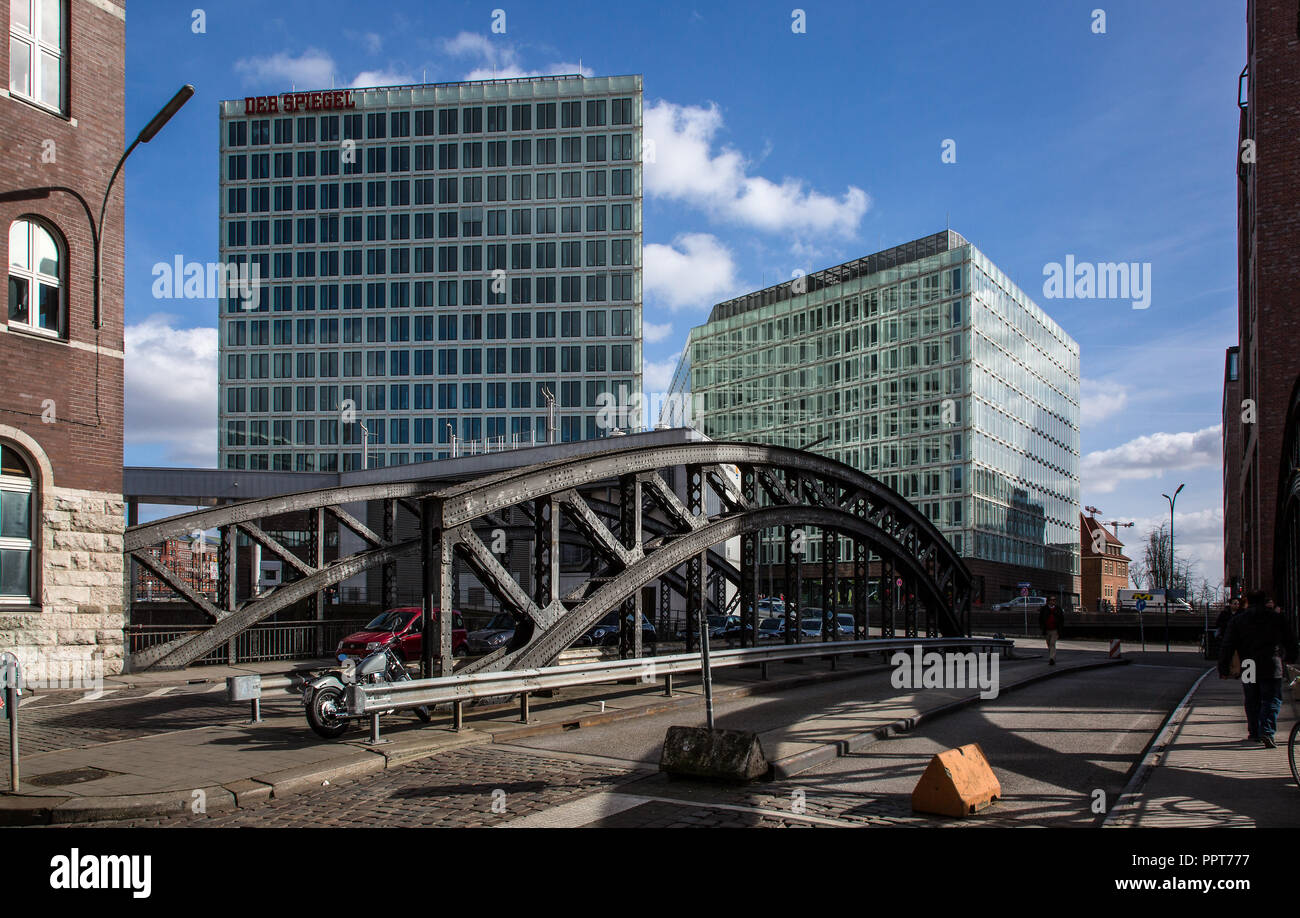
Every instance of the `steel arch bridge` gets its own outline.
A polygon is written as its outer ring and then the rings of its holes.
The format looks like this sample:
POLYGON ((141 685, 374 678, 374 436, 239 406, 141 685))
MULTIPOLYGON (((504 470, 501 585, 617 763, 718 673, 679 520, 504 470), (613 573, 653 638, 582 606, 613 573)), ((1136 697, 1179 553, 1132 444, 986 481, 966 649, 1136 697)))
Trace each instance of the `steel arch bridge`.
MULTIPOLYGON (((730 583, 733 605, 752 632, 741 631, 741 645, 752 642, 758 623, 758 562, 762 532, 776 530, 783 537, 785 583, 795 585, 787 602, 786 641, 800 641, 798 590, 812 543, 820 542, 822 610, 852 609, 856 638, 868 635, 868 574, 874 565, 882 637, 895 634, 895 614, 902 613, 906 635, 968 635, 972 576, 948 542, 921 512, 879 481, 835 460, 795 449, 757 444, 706 441, 663 446, 634 445, 502 471, 458 484, 420 479, 330 488, 234 503, 129 527, 124 537, 126 559, 144 566, 211 621, 210 628, 131 654, 132 669, 184 667, 261 621, 304 600, 321 601, 322 591, 373 567, 383 568, 385 597, 393 594, 397 559, 413 555, 421 561, 423 607, 455 609, 453 559, 459 558, 518 623, 512 642, 458 669, 455 673, 546 666, 610 612, 623 611, 623 654, 641 655, 642 588, 658 582, 661 605, 672 591, 685 595, 688 629, 701 613, 721 609, 730 583), (218 601, 212 603, 149 550, 167 540, 214 529, 221 531, 218 601), (236 602, 240 533, 284 563, 285 583, 268 593, 236 602), (532 537, 531 592, 525 589, 483 539, 532 537), (586 545, 597 563, 579 587, 561 596, 560 545, 565 541, 586 545), (296 552, 263 529, 263 521, 288 514, 308 514, 312 535, 304 552, 296 552), (327 514, 362 539, 362 549, 326 564, 323 533, 327 514), (382 505, 382 526, 378 532, 344 508, 353 504, 382 505), (398 537, 400 510, 418 523, 418 536, 398 537), (732 538, 740 541, 740 566, 729 563, 720 549, 732 538)), ((425 673, 453 673, 452 616, 437 616, 438 634, 425 630, 425 673)), ((838 629, 823 628, 823 639, 838 638, 838 629)))

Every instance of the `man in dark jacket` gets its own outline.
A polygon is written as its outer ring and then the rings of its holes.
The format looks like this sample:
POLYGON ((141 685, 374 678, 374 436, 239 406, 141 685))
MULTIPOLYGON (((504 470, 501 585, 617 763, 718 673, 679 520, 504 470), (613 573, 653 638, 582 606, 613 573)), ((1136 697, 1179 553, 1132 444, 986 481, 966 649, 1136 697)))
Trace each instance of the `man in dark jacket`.
POLYGON ((1284 662, 1296 662, 1298 652, 1297 641, 1286 620, 1260 590, 1249 594, 1247 609, 1233 617, 1227 627, 1219 655, 1219 673, 1222 678, 1231 678, 1231 661, 1235 652, 1240 660, 1249 740, 1259 740, 1267 748, 1275 748, 1276 719, 1282 705, 1282 685, 1285 674, 1284 662))
POLYGON ((1040 629, 1045 636, 1049 653, 1049 665, 1055 665, 1056 645, 1063 629, 1063 611, 1057 607, 1057 601, 1055 596, 1050 596, 1039 614, 1040 629))

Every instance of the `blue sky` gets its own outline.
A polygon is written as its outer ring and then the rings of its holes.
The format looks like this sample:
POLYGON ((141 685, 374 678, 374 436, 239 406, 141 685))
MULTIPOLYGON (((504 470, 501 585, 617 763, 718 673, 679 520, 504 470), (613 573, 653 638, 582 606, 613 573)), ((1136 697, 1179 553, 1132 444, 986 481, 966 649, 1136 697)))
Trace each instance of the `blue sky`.
POLYGON ((191 4, 131 0, 127 20, 127 132, 132 135, 186 81, 196 96, 152 143, 135 151, 127 168, 128 464, 214 465, 216 313, 212 300, 156 300, 151 293, 154 263, 217 258, 218 100, 299 89, 583 71, 592 75, 640 73, 645 77, 646 138, 656 141, 656 163, 646 166, 644 215, 647 390, 663 389, 688 332, 718 300, 952 226, 981 248, 1081 344, 1083 379, 1083 503, 1097 505, 1106 519, 1136 520, 1138 533, 1168 514, 1161 492, 1188 483, 1179 501, 1178 537, 1212 582, 1221 576, 1221 480, 1219 434, 1223 349, 1235 340, 1237 78, 1245 58, 1245 3, 1226 0, 988 0, 979 4, 917 0, 904 4, 805 3, 806 32, 796 34, 789 3, 583 3, 227 2, 204 5, 204 31, 196 33, 191 4), (1044 266, 1069 255, 1079 261, 1151 263, 1152 305, 1139 311, 1123 300, 1045 299, 1044 266), (505 9, 505 35, 491 32, 495 8, 505 9), (956 163, 941 161, 944 140, 955 141, 956 163), (1093 31, 1097 7, 1105 10, 1105 34, 1093 31))

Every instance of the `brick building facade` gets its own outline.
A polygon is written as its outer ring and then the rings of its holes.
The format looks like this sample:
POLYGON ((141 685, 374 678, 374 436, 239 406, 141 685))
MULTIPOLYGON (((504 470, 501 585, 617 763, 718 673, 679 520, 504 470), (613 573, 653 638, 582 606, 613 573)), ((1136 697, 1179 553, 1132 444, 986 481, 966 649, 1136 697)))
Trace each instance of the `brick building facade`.
POLYGON ((122 188, 117 186, 105 216, 101 269, 101 308, 96 318, 93 298, 94 249, 87 209, 97 215, 109 176, 123 149, 125 9, 122 0, 18 0, 0 9, 8 39, 0 48, 0 71, 11 74, 7 91, 0 91, 0 194, 0 253, 8 272, 6 309, 0 317, 0 625, 0 648, 18 653, 29 680, 84 677, 90 669, 111 674, 121 670, 124 585, 122 543, 124 213, 122 188), (14 199, 27 189, 62 186, 40 198, 14 199))
MULTIPOLYGON (((1240 576, 1246 589, 1275 590, 1274 546, 1283 437, 1290 394, 1300 371, 1300 351, 1294 345, 1300 338, 1300 146, 1300 13, 1294 0, 1249 0, 1247 7, 1247 60, 1240 87, 1240 128, 1236 164, 1238 180, 1239 298, 1239 393, 1235 408, 1225 403, 1225 462, 1237 462, 1235 490, 1225 496, 1225 522, 1239 518, 1240 551, 1230 554, 1230 537, 1225 543, 1225 564, 1229 578, 1240 576), (1233 436, 1240 437, 1240 452, 1234 451, 1233 436)), ((1232 473, 1225 473, 1225 484, 1231 484, 1232 473)))
POLYGON ((1124 544, 1099 521, 1080 514, 1081 561, 1081 609, 1086 612, 1105 611, 1118 611, 1119 604, 1118 590, 1129 588, 1129 565, 1132 560, 1123 553, 1124 544), (1093 547, 1099 547, 1101 551, 1095 551, 1093 547))
POLYGON ((1240 487, 1243 425, 1241 421, 1241 390, 1239 348, 1234 346, 1227 349, 1225 356, 1224 385, 1222 412, 1222 429, 1224 525, 1224 560, 1223 583, 1232 598, 1240 596, 1243 587, 1242 570, 1242 529, 1240 487))

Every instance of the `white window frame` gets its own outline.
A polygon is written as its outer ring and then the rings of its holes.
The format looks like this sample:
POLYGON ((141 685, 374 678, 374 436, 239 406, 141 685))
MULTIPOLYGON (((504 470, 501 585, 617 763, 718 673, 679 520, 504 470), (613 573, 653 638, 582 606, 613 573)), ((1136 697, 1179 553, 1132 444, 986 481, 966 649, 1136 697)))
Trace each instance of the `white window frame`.
POLYGON ((8 277, 6 277, 5 300, 3 318, 9 328, 53 339, 62 339, 69 323, 68 291, 65 283, 67 248, 61 233, 50 223, 33 215, 21 215, 10 224, 6 238, 11 235, 14 224, 22 223, 27 225, 27 249, 28 257, 26 266, 6 265, 8 275, 17 276, 27 282, 29 293, 28 315, 26 322, 9 316, 8 295, 8 277), (36 270, 34 247, 34 228, 40 228, 50 235, 56 248, 58 260, 58 276, 48 275, 36 270), (41 284, 55 286, 59 293, 59 311, 56 329, 50 329, 38 325, 40 308, 39 297, 41 284))
POLYGON ((29 560, 28 583, 29 594, 25 595, 0 595, 0 606, 31 606, 35 604, 33 593, 36 586, 38 548, 36 536, 38 528, 38 495, 34 477, 37 473, 37 465, 27 453, 6 442, 0 443, 0 449, 11 450, 17 454, 28 467, 30 477, 25 478, 0 474, 0 491, 29 494, 29 508, 28 538, 0 537, 0 549, 28 551, 29 560))
POLYGON ((12 85, 12 74, 9 88, 10 94, 50 111, 66 117, 68 105, 68 74, 66 49, 69 21, 66 0, 23 0, 29 3, 30 14, 30 29, 24 29, 11 17, 10 38, 11 75, 12 70, 12 51, 15 40, 27 46, 29 66, 30 94, 12 85), (59 80, 59 95, 58 104, 54 106, 42 100, 42 72, 41 61, 43 52, 54 56, 58 60, 59 80), (42 12, 51 4, 59 6, 59 43, 51 43, 41 33, 42 12))

